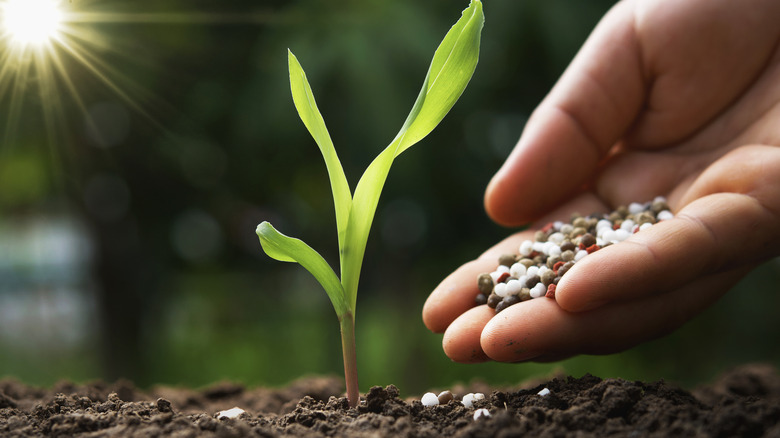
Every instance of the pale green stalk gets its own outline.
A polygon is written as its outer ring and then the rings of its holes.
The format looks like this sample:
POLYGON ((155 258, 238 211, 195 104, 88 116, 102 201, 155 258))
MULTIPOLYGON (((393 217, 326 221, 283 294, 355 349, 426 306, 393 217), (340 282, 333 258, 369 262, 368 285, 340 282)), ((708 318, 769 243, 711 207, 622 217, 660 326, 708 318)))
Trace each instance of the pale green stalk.
POLYGON ((333 193, 338 233, 341 280, 319 254, 300 240, 285 236, 277 231, 267 222, 260 223, 256 231, 265 252, 276 260, 299 263, 319 281, 329 296, 340 321, 347 393, 350 406, 355 407, 359 400, 356 363, 354 325, 358 284, 367 241, 381 192, 394 159, 404 151, 429 134, 443 118, 461 95, 472 76, 478 60, 480 36, 484 21, 481 0, 472 0, 470 5, 447 34, 435 53, 419 95, 409 115, 396 137, 369 166, 358 183, 353 198, 341 165, 305 74, 296 57, 288 50, 291 90, 296 108, 302 120, 319 147, 325 161, 333 193))

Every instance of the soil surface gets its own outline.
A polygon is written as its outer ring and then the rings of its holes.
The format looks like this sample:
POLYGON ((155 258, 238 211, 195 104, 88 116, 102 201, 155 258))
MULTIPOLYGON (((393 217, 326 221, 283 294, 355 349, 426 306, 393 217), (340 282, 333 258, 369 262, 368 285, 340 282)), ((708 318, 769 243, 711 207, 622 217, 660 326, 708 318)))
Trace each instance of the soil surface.
POLYGON ((348 408, 341 380, 334 378, 306 378, 279 389, 251 388, 229 383, 222 383, 199 390, 164 387, 141 391, 128 382, 80 384, 60 383, 49 389, 34 388, 12 380, 0 380, 0 437, 58 436, 79 437, 154 437, 158 436, 203 437, 412 437, 609 436, 780 437, 780 377, 774 367, 763 365, 744 365, 725 374, 712 384, 688 391, 664 382, 637 382, 618 379, 603 379, 589 375, 578 378, 565 377, 497 390, 479 386, 444 388, 454 391, 456 399, 443 406, 424 407, 417 397, 403 397, 395 386, 373 387, 355 410, 348 408), (458 400, 468 392, 483 392, 486 397, 467 409, 458 400), (235 418, 218 418, 217 413, 235 407, 246 411, 235 418), (476 408, 486 408, 491 416, 473 419, 476 408), (537 395, 545 387, 550 391, 548 395, 537 395))

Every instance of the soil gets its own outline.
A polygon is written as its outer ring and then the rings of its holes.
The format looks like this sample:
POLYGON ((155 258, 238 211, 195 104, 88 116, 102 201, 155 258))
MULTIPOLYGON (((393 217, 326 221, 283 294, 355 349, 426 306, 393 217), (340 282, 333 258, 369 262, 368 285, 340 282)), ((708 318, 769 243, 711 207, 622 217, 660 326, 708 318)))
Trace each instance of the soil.
POLYGON ((302 379, 280 389, 250 388, 231 383, 221 383, 199 390, 159 387, 143 391, 126 382, 83 384, 61 383, 47 389, 32 387, 13 380, 0 380, 0 437, 60 436, 77 437, 147 437, 164 436, 187 437, 385 437, 578 436, 683 436, 740 437, 761 436, 780 437, 780 377, 775 367, 755 364, 740 367, 726 373, 713 383, 688 391, 663 381, 643 382, 599 378, 588 374, 579 378, 565 377, 496 390, 475 384, 450 388, 458 399, 468 392, 483 392, 487 397, 468 409, 455 399, 444 406, 424 407, 418 397, 402 398, 396 386, 372 387, 356 410, 348 408, 341 379, 316 377, 302 379), (233 419, 218 419, 216 413, 238 406, 247 412, 233 419), (491 414, 489 418, 474 419, 474 408, 486 408, 491 414), (536 394, 544 388, 551 390, 545 397, 536 394))

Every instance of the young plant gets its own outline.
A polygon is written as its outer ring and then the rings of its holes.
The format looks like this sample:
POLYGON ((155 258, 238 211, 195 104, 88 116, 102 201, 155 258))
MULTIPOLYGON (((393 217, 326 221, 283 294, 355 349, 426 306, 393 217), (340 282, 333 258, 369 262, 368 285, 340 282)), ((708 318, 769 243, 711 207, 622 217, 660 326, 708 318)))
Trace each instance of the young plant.
POLYGON ((289 71, 293 101, 300 117, 317 144, 325 160, 334 199, 340 258, 340 279, 322 256, 302 241, 281 234, 269 222, 261 222, 256 231, 264 251, 271 258, 281 261, 299 263, 315 277, 329 296, 340 322, 347 394, 350 406, 355 407, 359 401, 356 362, 354 326, 358 283, 368 236, 380 195, 391 165, 396 157, 429 134, 444 117, 461 95, 473 74, 478 60, 480 39, 484 18, 480 0, 472 0, 469 6, 447 34, 435 52, 421 91, 411 111, 396 137, 371 163, 357 184, 353 197, 338 157, 303 70, 296 57, 288 51, 289 71))

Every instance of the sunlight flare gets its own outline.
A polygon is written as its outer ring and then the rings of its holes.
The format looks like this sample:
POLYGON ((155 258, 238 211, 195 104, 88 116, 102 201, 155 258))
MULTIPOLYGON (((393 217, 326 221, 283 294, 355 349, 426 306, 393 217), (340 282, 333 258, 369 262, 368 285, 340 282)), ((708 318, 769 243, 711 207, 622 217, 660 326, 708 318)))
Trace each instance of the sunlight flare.
POLYGON ((268 17, 261 13, 222 14, 200 11, 136 12, 111 10, 117 5, 97 0, 0 0, 0 153, 23 142, 22 138, 37 138, 33 142, 51 146, 68 144, 73 136, 72 123, 77 123, 96 131, 89 109, 95 102, 94 84, 108 92, 106 98, 117 101, 152 125, 163 130, 150 108, 170 110, 167 104, 148 90, 116 62, 136 63, 136 43, 124 33, 120 34, 111 29, 112 25, 228 25, 266 22, 268 17))
POLYGON ((0 15, 2 22, 2 32, 9 38, 12 43, 23 47, 43 45, 58 37, 63 23, 64 14, 60 7, 60 0, 8 0, 0 4, 0 15))

